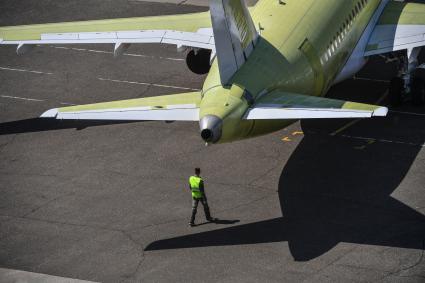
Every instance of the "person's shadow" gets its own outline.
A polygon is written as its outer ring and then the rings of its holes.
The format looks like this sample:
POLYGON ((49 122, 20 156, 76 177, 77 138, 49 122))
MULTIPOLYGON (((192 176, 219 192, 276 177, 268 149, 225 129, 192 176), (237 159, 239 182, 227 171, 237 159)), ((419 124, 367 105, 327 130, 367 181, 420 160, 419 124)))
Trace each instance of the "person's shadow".
POLYGON ((193 225, 196 226, 200 226, 209 224, 213 224, 230 225, 235 224, 241 221, 239 220, 226 220, 222 219, 214 218, 214 220, 210 221, 201 222, 197 224, 193 225))

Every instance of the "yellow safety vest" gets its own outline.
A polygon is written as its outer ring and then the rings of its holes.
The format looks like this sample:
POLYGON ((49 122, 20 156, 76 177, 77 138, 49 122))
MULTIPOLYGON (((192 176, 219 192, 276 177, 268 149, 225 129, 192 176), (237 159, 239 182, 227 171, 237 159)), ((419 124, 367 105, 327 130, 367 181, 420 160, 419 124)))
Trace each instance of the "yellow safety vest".
POLYGON ((202 198, 203 196, 202 192, 200 190, 200 184, 202 180, 202 178, 195 176, 191 176, 189 179, 190 189, 191 187, 192 197, 195 198, 202 198))

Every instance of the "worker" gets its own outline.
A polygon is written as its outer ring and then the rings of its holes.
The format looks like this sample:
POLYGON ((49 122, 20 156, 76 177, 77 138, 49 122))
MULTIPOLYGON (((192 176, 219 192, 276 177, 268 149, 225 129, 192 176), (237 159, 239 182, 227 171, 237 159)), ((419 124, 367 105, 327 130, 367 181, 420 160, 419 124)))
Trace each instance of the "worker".
POLYGON ((196 224, 194 223, 198 205, 200 201, 201 202, 203 206, 206 219, 210 222, 213 222, 214 220, 211 216, 205 192, 203 179, 200 176, 201 171, 200 168, 195 168, 195 176, 191 176, 189 179, 189 185, 192 195, 192 213, 191 218, 189 224, 192 228, 196 224))

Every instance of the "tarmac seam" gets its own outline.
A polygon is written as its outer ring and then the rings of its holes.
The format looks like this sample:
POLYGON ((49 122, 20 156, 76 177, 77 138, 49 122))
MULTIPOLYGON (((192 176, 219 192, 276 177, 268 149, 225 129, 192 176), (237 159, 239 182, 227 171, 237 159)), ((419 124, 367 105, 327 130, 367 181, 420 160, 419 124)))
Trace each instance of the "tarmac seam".
MULTIPOLYGON (((5 216, 10 218, 9 220, 2 223, 7 223, 15 219, 20 219, 36 221, 52 224, 55 224, 68 226, 81 227, 90 229, 95 230, 102 230, 110 232, 120 233, 124 236, 140 249, 139 254, 139 261, 134 271, 129 276, 125 276, 127 280, 132 277, 139 270, 143 263, 145 258, 144 247, 142 244, 133 239, 133 238, 128 232, 124 230, 105 227, 94 225, 82 224, 70 223, 58 221, 41 219, 37 218, 29 217, 9 216, 5 216)), ((1 217, 6 215, 0 215, 1 217)))
MULTIPOLYGON (((407 267, 401 268, 395 271, 391 272, 390 272, 380 279, 381 281, 390 276, 406 277, 411 277, 409 276, 404 276, 396 275, 399 273, 405 271, 407 271, 417 266, 422 262, 424 258, 425 248, 425 239, 423 239, 422 242, 422 249, 421 254, 418 260, 412 265, 407 267)), ((414 275, 415 276, 423 278, 425 278, 425 277, 414 275)))
POLYGON ((356 249, 356 246, 354 246, 348 251, 335 259, 329 263, 327 264, 322 268, 317 271, 314 275, 321 272, 325 270, 329 267, 335 264, 338 265, 336 263, 349 254, 356 249))
POLYGON ((30 215, 36 212, 46 206, 64 197, 70 196, 76 193, 73 191, 68 193, 67 193, 56 197, 52 199, 47 201, 39 206, 33 209, 29 212, 25 214, 22 216, 20 217, 26 218, 30 215))
POLYGON ((67 226, 82 227, 89 228, 95 230, 102 230, 114 232, 122 232, 125 230, 121 230, 102 226, 85 224, 73 223, 64 222, 60 221, 44 219, 42 219, 34 217, 30 217, 26 216, 27 217, 8 215, 0 215, 0 216, 7 217, 11 217, 17 219, 30 220, 48 223, 50 224, 69 225, 67 226))
MULTIPOLYGON (((0 145, 0 153, 2 153, 5 148, 10 144, 14 142, 18 134, 14 134, 10 140, 0 145)), ((0 173, 1 175, 1 171, 0 173)))
POLYGON ((139 262, 138 262, 134 271, 129 275, 123 275, 124 279, 120 281, 123 282, 124 282, 129 279, 134 278, 136 274, 140 269, 142 266, 146 256, 145 257, 144 245, 138 242, 127 232, 123 230, 124 231, 121 231, 124 236, 125 236, 132 242, 140 248, 139 262))

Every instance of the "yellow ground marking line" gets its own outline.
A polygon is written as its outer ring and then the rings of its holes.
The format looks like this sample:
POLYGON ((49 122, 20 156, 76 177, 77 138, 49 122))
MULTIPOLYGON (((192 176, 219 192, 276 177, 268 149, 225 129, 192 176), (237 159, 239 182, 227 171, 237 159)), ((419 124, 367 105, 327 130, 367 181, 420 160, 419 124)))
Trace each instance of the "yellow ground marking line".
MULTIPOLYGON (((302 131, 295 131, 290 134, 293 136, 302 135, 305 133, 302 131)), ((290 142, 293 140, 288 136, 283 136, 285 137, 281 138, 282 141, 286 142, 290 142)))
POLYGON ((296 131, 292 133, 292 136, 301 135, 305 134, 304 133, 303 131, 296 131))
MULTIPOLYGON (((350 122, 338 129, 329 135, 334 136, 343 131, 349 128, 357 123, 363 119, 357 119, 350 122)), ((388 91, 388 90, 384 92, 384 94, 373 104, 380 104, 387 96, 389 92, 388 91)))
POLYGON ((377 142, 388 143, 413 146, 421 147, 425 147, 425 144, 414 143, 410 142, 397 141, 384 139, 380 139, 365 137, 356 136, 344 135, 340 135, 340 137, 352 139, 355 139, 367 141, 368 145, 377 142))
POLYGON ((345 130, 359 122, 362 119, 358 119, 354 120, 348 123, 342 127, 338 129, 330 134, 332 136, 334 136, 339 133, 345 130))
POLYGON ((353 148, 360 150, 364 150, 367 146, 372 144, 376 142, 376 140, 374 139, 369 139, 371 140, 367 140, 367 144, 362 146, 357 146, 353 148))

